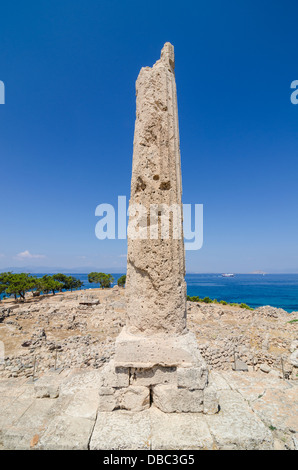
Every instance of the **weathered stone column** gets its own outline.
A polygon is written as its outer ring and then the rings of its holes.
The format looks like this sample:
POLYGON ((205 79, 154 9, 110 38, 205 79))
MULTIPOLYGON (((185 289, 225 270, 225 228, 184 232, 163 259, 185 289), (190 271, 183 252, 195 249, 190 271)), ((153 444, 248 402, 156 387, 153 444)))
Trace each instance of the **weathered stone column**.
POLYGON ((147 239, 128 239, 127 284, 126 282, 127 300, 128 330, 132 333, 152 334, 161 332, 182 334, 186 327, 186 297, 184 247, 182 231, 178 224, 182 217, 182 200, 180 153, 176 88, 174 70, 174 48, 170 43, 166 43, 161 53, 161 57, 152 68, 148 67, 142 68, 136 83, 137 100, 130 207, 131 211, 130 224, 134 223, 138 203, 147 211, 144 215, 144 229, 142 233, 147 239), (162 233, 161 221, 169 224, 168 234, 162 233), (176 232, 178 239, 173 239, 173 221, 176 232), (155 204, 157 212, 153 213, 155 204))
POLYGON ((100 411, 110 411, 119 408, 135 411, 142 411, 153 403, 165 412, 200 412, 213 413, 217 411, 217 393, 209 384, 207 367, 200 353, 195 336, 186 329, 186 305, 185 260, 182 224, 182 192, 177 100, 174 70, 174 47, 167 42, 161 52, 161 57, 152 68, 146 67, 141 69, 136 85, 137 100, 129 222, 126 295, 127 301, 127 324, 116 340, 115 358, 103 369, 100 393, 101 400, 100 411))

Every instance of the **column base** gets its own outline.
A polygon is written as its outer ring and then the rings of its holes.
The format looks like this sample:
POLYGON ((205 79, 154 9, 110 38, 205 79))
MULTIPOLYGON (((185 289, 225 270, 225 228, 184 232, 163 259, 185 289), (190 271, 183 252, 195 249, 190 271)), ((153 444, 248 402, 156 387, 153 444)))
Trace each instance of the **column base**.
POLYGON ((189 332, 179 336, 157 335, 151 337, 132 335, 124 329, 117 338, 115 358, 108 363, 102 371, 99 394, 100 398, 99 411, 112 411, 118 409, 133 411, 142 411, 148 408, 153 404, 161 410, 168 413, 179 412, 185 412, 215 414, 218 410, 218 398, 216 390, 209 382, 208 368, 200 353, 195 336, 189 332))

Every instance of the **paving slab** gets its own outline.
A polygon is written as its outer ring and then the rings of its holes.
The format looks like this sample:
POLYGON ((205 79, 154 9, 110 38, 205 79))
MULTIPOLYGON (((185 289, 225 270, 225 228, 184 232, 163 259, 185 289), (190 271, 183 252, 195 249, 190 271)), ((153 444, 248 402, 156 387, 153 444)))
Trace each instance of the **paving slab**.
POLYGON ((247 450, 255 450, 253 449, 265 450, 273 448, 273 438, 271 432, 252 410, 244 399, 237 391, 229 390, 219 391, 220 412, 216 415, 210 415, 206 416, 206 420, 217 447, 219 449, 234 450, 232 449, 247 450))
POLYGON ((40 438, 36 446, 37 449, 46 450, 88 450, 89 442, 91 434, 94 424, 92 420, 83 418, 65 415, 61 415, 53 419, 49 424, 45 431, 40 438))
POLYGON ((27 450, 31 449, 30 444, 35 435, 34 430, 28 428, 23 430, 19 428, 12 427, 4 434, 0 438, 0 450, 2 445, 4 450, 27 450))
POLYGON ((3 397, 3 396, 11 398, 17 397, 21 395, 24 391, 26 389, 25 380, 26 379, 8 379, 6 380, 1 380, 0 383, 0 396, 3 397))
POLYGON ((65 411, 65 414, 69 416, 78 417, 89 419, 95 421, 99 404, 99 397, 98 390, 89 390, 87 396, 85 391, 81 391, 77 393, 73 397, 65 411))
POLYGON ((218 391, 219 390, 230 390, 231 388, 228 382, 225 378, 223 373, 216 371, 211 370, 209 374, 209 381, 215 385, 218 391))
POLYGON ((164 413, 156 408, 152 407, 150 411, 151 433, 151 449, 156 450, 212 450, 214 443, 204 415, 200 413, 164 413))
MULTIPOLYGON (((49 421, 49 410, 52 406, 52 401, 47 399, 42 399, 38 400, 32 401, 31 405, 16 419, 8 422, 5 427, 2 427, 2 441, 4 446, 8 449, 28 449, 32 448, 32 438, 40 436, 46 427, 49 421)), ((11 410, 13 415, 16 411, 11 410)), ((16 407, 19 411, 22 408, 16 407)), ((18 406, 21 404, 18 401, 18 406)))
POLYGON ((2 416, 6 408, 8 408, 14 400, 15 398, 13 397, 1 396, 1 403, 0 418, 1 421, 1 416, 2 416))
POLYGON ((293 386, 287 381, 285 381, 273 376, 258 372, 248 374, 241 372, 225 372, 224 375, 225 379, 228 383, 231 389, 240 391, 244 394, 246 389, 251 396, 256 396, 266 389, 285 390, 293 386))
POLYGON ((275 428, 276 430, 288 433, 298 433, 298 387, 294 387, 286 390, 266 390, 262 396, 261 396, 251 404, 252 408, 256 413, 268 427, 275 428))
POLYGON ((29 399, 19 400, 13 400, 10 405, 0 412, 0 428, 3 433, 7 429, 13 426, 22 416, 33 403, 34 399, 33 398, 29 399))
POLYGON ((91 389, 95 390, 99 390, 101 382, 101 370, 93 370, 85 371, 78 369, 80 370, 75 370, 70 373, 60 385, 60 396, 65 395, 73 395, 82 390, 87 391, 91 389))
POLYGON ((34 384, 34 389, 36 398, 46 398, 48 397, 54 399, 58 397, 60 392, 60 388, 61 384, 65 378, 63 374, 56 373, 53 371, 45 374, 38 379, 34 384))
POLYGON ((151 441, 151 432, 150 411, 148 410, 134 413, 126 411, 116 410, 118 411, 106 412, 102 412, 98 413, 97 419, 90 442, 90 450, 149 450, 151 441))

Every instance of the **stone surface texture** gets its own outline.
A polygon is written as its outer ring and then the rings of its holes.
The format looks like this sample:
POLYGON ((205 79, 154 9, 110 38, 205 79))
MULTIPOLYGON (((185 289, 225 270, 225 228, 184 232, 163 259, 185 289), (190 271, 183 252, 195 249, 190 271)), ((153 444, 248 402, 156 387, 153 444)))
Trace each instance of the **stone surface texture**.
MULTIPOLYGON (((292 450, 297 449, 298 428, 298 382, 285 380, 260 372, 211 371, 210 379, 216 386, 216 392, 219 396, 220 411, 216 414, 190 413, 166 413, 154 406, 137 413, 120 409, 113 411, 99 412, 99 402, 98 387, 101 380, 101 370, 67 370, 60 385, 60 394, 56 399, 44 398, 36 398, 33 381, 23 378, 0 379, 0 449, 52 449, 151 450, 241 449, 246 450, 261 449, 292 450)), ((208 405, 208 401, 204 401, 204 406, 208 405)))
MULTIPOLYGON (((152 217, 148 223, 150 205, 156 205, 161 213, 163 208, 158 206, 165 204, 169 206, 176 204, 182 218, 182 205, 181 200, 182 192, 176 85, 174 70, 175 65, 173 45, 166 43, 161 53, 161 57, 152 68, 146 67, 141 69, 136 84, 136 112, 130 206, 141 204, 147 211, 144 222, 144 235, 147 235, 146 239, 135 239, 128 237, 127 278, 126 288, 127 294, 127 312, 128 318, 127 327, 130 332, 144 335, 163 332, 167 334, 182 334, 186 328, 186 295, 184 250, 183 237, 173 239, 172 220, 170 221, 168 238, 162 236, 160 227, 158 228, 160 217, 152 217), (158 239, 153 239, 149 236, 155 228, 158 239)), ((131 214, 129 224, 135 215, 131 214)))

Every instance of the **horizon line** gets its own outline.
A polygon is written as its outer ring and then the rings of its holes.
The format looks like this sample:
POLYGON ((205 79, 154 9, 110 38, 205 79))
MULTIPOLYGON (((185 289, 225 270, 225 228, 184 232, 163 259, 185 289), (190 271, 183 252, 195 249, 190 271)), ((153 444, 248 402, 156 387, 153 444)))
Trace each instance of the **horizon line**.
MULTIPOLYGON (((126 267, 101 267, 103 268, 90 267, 90 269, 83 267, 75 267, 71 268, 67 267, 51 267, 43 266, 39 268, 37 267, 30 266, 18 267, 12 267, 0 268, 0 273, 7 272, 14 272, 15 270, 19 272, 24 272, 32 274, 53 273, 58 273, 60 272, 78 274, 88 274, 96 269, 100 270, 101 273, 104 270, 108 271, 111 273, 121 274, 126 271, 126 267)), ((280 271, 268 272, 259 270, 253 271, 200 271, 186 270, 186 274, 220 274, 231 273, 235 275, 243 274, 260 275, 274 275, 283 274, 285 275, 298 274, 298 268, 297 271, 280 271)))

